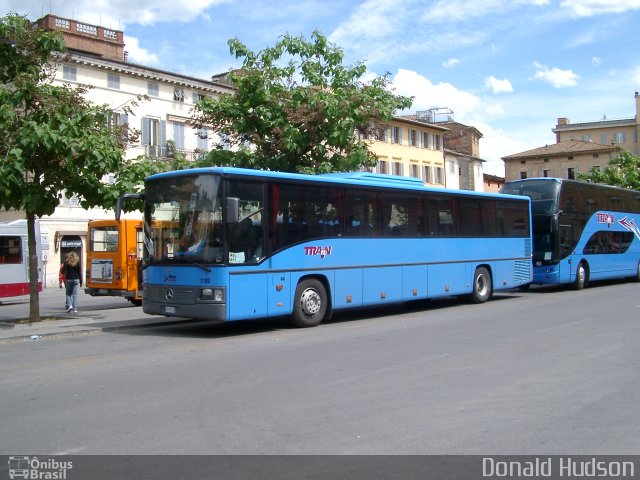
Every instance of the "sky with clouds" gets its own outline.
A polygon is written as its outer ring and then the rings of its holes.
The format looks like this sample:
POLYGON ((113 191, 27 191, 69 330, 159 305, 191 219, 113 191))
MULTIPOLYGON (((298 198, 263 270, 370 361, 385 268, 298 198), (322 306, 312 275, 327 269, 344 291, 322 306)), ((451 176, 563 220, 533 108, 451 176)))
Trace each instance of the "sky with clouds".
POLYGON ((240 65, 229 53, 228 40, 236 37, 254 51, 270 46, 284 33, 308 37, 317 29, 345 52, 345 63, 365 62, 371 74, 382 75, 389 71, 396 93, 415 97, 409 114, 435 107, 450 109, 456 121, 476 127, 483 135, 480 145, 481 157, 487 161, 485 172, 503 175, 502 157, 555 142, 554 129, 558 117, 568 117, 573 123, 635 117, 634 93, 640 90, 640 60, 636 30, 640 22, 640 0, 303 0, 154 0, 2 0, 4 14, 15 12, 34 20, 48 13, 124 31, 129 61, 205 79, 240 65))

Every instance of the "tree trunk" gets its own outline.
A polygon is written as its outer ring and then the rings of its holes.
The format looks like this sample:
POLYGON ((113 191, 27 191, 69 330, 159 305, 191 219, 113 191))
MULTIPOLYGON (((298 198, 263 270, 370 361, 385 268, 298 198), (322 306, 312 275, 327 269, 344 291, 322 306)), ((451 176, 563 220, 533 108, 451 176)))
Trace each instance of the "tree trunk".
POLYGON ((29 252, 29 271, 30 293, 30 305, 29 322, 40 322, 39 300, 38 279, 39 281, 38 262, 38 255, 36 234, 35 229, 36 215, 27 211, 28 250, 29 252))

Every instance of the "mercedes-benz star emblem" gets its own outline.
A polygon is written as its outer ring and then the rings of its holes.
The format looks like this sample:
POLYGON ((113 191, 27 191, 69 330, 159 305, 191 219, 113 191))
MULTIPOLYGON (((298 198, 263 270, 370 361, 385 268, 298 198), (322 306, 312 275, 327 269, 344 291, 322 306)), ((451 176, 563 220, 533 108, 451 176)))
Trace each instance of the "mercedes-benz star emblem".
POLYGON ((169 288, 169 289, 166 290, 166 294, 165 296, 167 300, 171 300, 172 299, 174 294, 173 290, 169 288))

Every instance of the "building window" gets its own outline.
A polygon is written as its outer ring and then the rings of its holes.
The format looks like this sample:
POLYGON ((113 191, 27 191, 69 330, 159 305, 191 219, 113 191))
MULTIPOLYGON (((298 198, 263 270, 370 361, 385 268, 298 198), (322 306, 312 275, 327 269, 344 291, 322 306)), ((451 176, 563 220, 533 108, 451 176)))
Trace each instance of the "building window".
POLYGON ((77 70, 75 66, 64 65, 63 68, 63 78, 64 80, 73 81, 77 81, 77 70))
POLYGON ((148 88, 147 95, 155 97, 159 97, 159 84, 154 82, 148 82, 148 88))
POLYGON ((151 157, 162 157, 166 155, 166 121, 147 117, 142 117, 142 124, 141 141, 145 149, 145 154, 151 157))
POLYGON ((582 136, 582 140, 586 142, 590 142, 591 140, 591 136, 588 134, 586 134, 582 136))
POLYGON ((606 133, 600 135, 600 143, 604 145, 605 144, 607 144, 607 138, 608 138, 606 133))
POLYGON ((423 168, 423 178, 425 183, 433 183, 432 173, 432 167, 426 164, 423 168))
POLYGON ((120 89, 120 76, 118 75, 109 73, 108 76, 108 88, 115 89, 120 89))
POLYGON ((178 122, 173 122, 173 139, 175 147, 178 151, 185 150, 185 127, 184 123, 178 122))
POLYGON ((543 172, 543 177, 549 177, 550 175, 550 170, 546 169, 544 169, 543 172))
POLYGON ((184 94, 184 90, 180 88, 175 88, 174 91, 173 97, 174 101, 183 102, 185 97, 184 94))
POLYGON ((453 162, 449 162, 449 173, 451 174, 455 174, 455 163, 453 162))
POLYGON ((434 134, 434 150, 441 150, 442 146, 441 141, 441 135, 434 134))
POLYGON ((418 133, 415 129, 410 129, 409 132, 409 142, 410 146, 418 147, 418 133))
POLYGON ((594 155, 593 153, 593 158, 599 158, 599 154, 595 153, 594 155))
POLYGON ((383 160, 380 160, 378 164, 378 173, 385 174, 389 173, 388 172, 388 168, 387 161, 383 160))
POLYGON ((520 179, 527 179, 527 172, 520 172, 520 179))
POLYGON ((403 167, 403 163, 399 162, 395 161, 397 162, 393 162, 393 175, 402 176, 404 175, 403 167))
POLYGON ((567 170, 567 178, 570 179, 575 179, 575 170, 573 167, 569 167, 567 170))
POLYGON ((382 142, 386 142, 387 140, 387 131, 388 131, 387 127, 382 125, 378 125, 377 127, 374 127, 374 136, 375 140, 382 142))
POLYGON ((618 144, 621 143, 625 143, 626 139, 626 135, 625 132, 617 132, 614 134, 614 138, 613 142, 618 144))
POLYGON ((601 166, 599 165, 595 165, 591 167, 591 172, 595 172, 600 173, 601 171, 601 166))
POLYGON ((392 126, 391 129, 392 138, 391 139, 392 143, 398 144, 402 144, 402 131, 401 127, 396 126, 392 126))
POLYGON ((435 183, 438 184, 444 184, 444 168, 440 167, 435 167, 435 183))
POLYGON ((418 165, 416 164, 411 164, 410 167, 410 176, 413 178, 420 178, 420 174, 418 165))

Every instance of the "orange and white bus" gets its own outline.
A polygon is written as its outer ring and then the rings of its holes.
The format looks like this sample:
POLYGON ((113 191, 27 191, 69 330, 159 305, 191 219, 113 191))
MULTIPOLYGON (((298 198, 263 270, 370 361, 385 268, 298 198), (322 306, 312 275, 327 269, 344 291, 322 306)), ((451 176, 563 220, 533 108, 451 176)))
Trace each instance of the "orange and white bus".
POLYGON ((86 284, 85 293, 94 296, 121 296, 138 306, 142 304, 142 283, 141 266, 143 246, 142 220, 124 219, 119 221, 113 220, 93 220, 88 223, 88 243, 86 265, 86 284))

